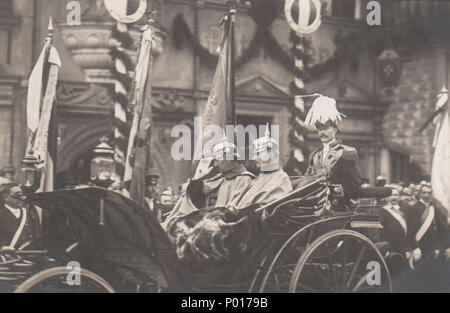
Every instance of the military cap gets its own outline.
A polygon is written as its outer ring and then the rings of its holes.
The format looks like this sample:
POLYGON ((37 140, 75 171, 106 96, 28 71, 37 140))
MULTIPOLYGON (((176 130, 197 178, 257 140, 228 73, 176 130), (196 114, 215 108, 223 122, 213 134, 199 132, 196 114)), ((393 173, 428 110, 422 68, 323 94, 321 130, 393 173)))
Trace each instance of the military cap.
POLYGON ((160 175, 154 174, 149 174, 145 176, 145 183, 148 185, 156 185, 158 184, 159 176, 160 175))

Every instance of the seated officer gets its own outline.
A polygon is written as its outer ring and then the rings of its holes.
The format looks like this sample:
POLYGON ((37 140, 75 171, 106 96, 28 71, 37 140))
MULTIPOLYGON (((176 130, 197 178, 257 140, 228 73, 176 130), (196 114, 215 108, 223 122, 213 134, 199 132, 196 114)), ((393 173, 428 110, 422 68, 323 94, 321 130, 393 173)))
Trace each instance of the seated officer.
POLYGON ((214 207, 224 207, 236 199, 251 182, 255 178, 253 174, 247 171, 243 164, 237 160, 239 156, 236 145, 227 141, 225 137, 220 143, 216 144, 213 148, 214 167, 217 168, 220 174, 212 178, 203 180, 203 189, 206 194, 212 194, 215 198, 214 207))
POLYGON ((237 148, 233 143, 229 142, 225 138, 212 148, 212 155, 204 169, 200 167, 203 161, 208 159, 201 160, 194 176, 187 185, 186 190, 181 196, 174 208, 169 214, 163 226, 166 227, 181 216, 187 215, 199 209, 205 208, 212 201, 211 197, 215 198, 214 207, 224 207, 233 201, 247 188, 254 177, 252 173, 248 172, 244 166, 237 160, 238 155, 237 148))
POLYGON ((260 172, 257 178, 251 182, 247 188, 242 193, 230 206, 233 209, 242 209, 250 205, 257 204, 266 204, 281 198, 290 193, 293 189, 289 176, 279 167, 279 151, 278 142, 270 136, 269 125, 267 125, 265 136, 259 138, 254 141, 254 156, 260 172))
POLYGON ((313 127, 317 130, 322 147, 312 152, 309 159, 309 166, 305 175, 325 175, 330 183, 340 185, 337 191, 342 191, 344 199, 344 204, 348 204, 350 198, 358 198, 361 187, 361 180, 356 164, 358 157, 357 151, 354 147, 348 146, 338 143, 336 136, 339 130, 337 125, 342 119, 342 114, 337 110, 335 99, 323 96, 319 96, 313 103, 307 115, 305 122, 307 127, 313 127))

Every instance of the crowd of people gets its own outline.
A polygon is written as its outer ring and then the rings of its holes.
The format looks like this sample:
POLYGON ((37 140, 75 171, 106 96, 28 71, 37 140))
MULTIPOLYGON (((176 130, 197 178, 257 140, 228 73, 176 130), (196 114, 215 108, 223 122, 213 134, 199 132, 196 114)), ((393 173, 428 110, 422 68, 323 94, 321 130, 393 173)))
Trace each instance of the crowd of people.
MULTIPOLYGON (((386 259, 392 263, 390 268, 395 273, 408 267, 412 270, 416 269, 417 265, 430 264, 439 259, 444 260, 450 260, 450 244, 448 236, 449 219, 448 212, 444 206, 432 196, 432 186, 430 182, 424 180, 419 183, 392 183, 386 184, 386 179, 378 175, 375 185, 379 187, 389 187, 392 191, 390 197, 374 199, 360 199, 354 202, 354 206, 363 205, 378 205, 381 223, 383 227, 384 240, 388 243, 383 249, 386 259)), ((370 184, 364 183, 361 188, 370 188, 370 184)))

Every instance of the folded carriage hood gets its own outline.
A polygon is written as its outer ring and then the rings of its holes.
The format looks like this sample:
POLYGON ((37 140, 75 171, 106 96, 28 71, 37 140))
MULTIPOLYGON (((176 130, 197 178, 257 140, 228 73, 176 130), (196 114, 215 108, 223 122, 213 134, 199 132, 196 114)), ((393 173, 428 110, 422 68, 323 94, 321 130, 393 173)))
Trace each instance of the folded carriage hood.
POLYGON ((152 279, 167 288, 171 280, 176 280, 176 272, 179 265, 173 246, 153 214, 136 203, 117 192, 98 187, 86 187, 86 188, 37 193, 28 196, 28 201, 43 210, 43 230, 44 236, 60 238, 67 242, 78 242, 81 246, 86 247, 102 265, 94 264, 98 267, 111 267, 116 268, 120 275, 136 283, 142 283, 141 280, 152 279), (103 214, 101 210, 101 201, 103 201, 103 214))

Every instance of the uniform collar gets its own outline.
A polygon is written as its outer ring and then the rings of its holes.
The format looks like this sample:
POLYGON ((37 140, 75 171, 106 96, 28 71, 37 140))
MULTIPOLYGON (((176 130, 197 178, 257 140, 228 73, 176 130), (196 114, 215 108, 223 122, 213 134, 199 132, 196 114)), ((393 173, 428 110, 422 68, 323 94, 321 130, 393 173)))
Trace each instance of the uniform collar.
POLYGON ((337 146, 338 144, 337 140, 335 139, 331 141, 326 143, 322 143, 323 147, 328 146, 329 148, 333 148, 337 146))
POLYGON ((276 172, 282 169, 280 167, 276 167, 275 169, 263 171, 260 171, 260 175, 269 174, 276 172))
POLYGON ((241 164, 236 164, 235 166, 225 173, 223 173, 223 176, 227 179, 232 179, 235 177, 245 173, 246 171, 245 167, 241 164))

